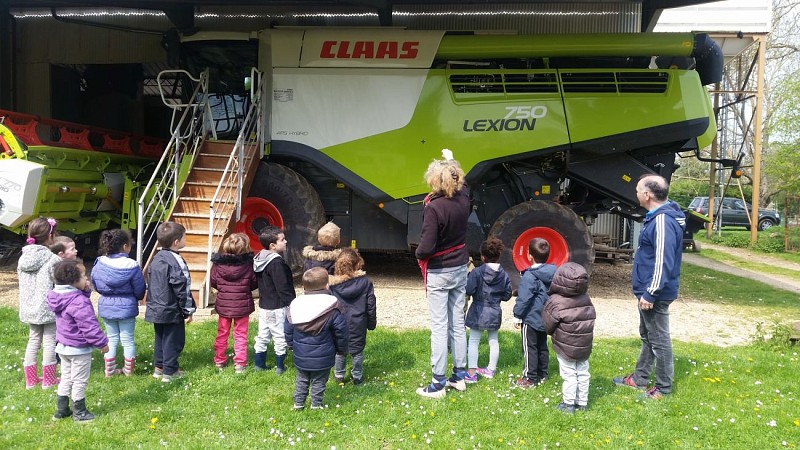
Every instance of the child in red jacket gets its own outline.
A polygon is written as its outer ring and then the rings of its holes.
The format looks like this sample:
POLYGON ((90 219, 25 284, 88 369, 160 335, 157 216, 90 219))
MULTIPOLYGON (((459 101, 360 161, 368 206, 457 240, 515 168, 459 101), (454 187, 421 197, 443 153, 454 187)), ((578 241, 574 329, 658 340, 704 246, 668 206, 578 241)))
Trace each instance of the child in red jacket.
POLYGON ((215 310, 219 316, 216 339, 214 345, 214 362, 217 368, 223 369, 227 362, 228 340, 232 324, 234 331, 234 368, 236 373, 243 373, 247 364, 247 339, 249 323, 249 315, 255 310, 252 291, 258 287, 256 276, 253 267, 253 256, 247 235, 243 233, 236 233, 229 236, 224 240, 219 253, 212 256, 212 265, 210 280, 210 286, 218 290, 215 306, 215 310))

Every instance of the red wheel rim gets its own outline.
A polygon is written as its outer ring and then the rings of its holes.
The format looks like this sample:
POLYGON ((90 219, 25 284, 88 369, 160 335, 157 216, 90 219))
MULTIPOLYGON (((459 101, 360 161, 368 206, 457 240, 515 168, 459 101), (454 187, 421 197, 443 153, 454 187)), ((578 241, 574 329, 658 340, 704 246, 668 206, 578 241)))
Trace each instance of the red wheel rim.
POLYGON ((259 197, 249 197, 243 201, 241 219, 234 225, 234 231, 238 233, 244 233, 249 236, 251 248, 256 252, 263 249, 258 239, 258 231, 269 225, 282 229, 284 228, 284 224, 281 213, 276 206, 267 200, 259 197))
POLYGON ((567 243, 561 234, 551 228, 545 227, 534 227, 526 230, 515 240, 513 247, 513 261, 516 268, 520 271, 529 268, 531 264, 528 259, 528 246, 530 241, 534 238, 542 238, 548 241, 550 248, 550 254, 547 262, 559 266, 569 261, 569 249, 567 243))

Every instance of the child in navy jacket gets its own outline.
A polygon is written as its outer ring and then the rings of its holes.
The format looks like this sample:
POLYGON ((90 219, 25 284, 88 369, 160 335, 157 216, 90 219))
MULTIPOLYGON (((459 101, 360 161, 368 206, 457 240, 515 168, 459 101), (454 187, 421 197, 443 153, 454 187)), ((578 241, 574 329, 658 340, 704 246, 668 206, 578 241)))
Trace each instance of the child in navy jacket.
POLYGON ((535 238, 530 241, 528 259, 533 265, 528 269, 522 272, 517 299, 513 310, 513 314, 516 320, 516 327, 521 328, 523 352, 525 363, 522 377, 516 380, 514 384, 519 387, 526 388, 533 387, 544 381, 548 376, 549 352, 547 345, 547 336, 542 319, 542 312, 548 299, 548 291, 556 269, 555 265, 546 263, 550 252, 549 242, 540 238, 535 238))
POLYGON ((296 368, 296 387, 294 397, 294 410, 302 410, 311 387, 311 409, 320 409, 324 407, 323 400, 326 385, 337 354, 346 354, 348 347, 348 334, 347 321, 339 301, 328 290, 328 273, 324 268, 314 267, 303 274, 304 293, 292 302, 286 315, 285 332, 287 343, 294 352, 294 361, 296 368))

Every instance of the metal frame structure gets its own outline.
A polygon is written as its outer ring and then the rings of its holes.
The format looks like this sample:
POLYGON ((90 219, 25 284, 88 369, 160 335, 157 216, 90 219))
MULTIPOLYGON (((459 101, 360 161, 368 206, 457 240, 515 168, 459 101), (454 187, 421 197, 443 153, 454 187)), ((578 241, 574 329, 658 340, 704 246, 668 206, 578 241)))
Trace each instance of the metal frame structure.
MULTIPOLYGON (((711 148, 710 158, 739 159, 742 155, 742 161, 752 164, 751 176, 753 189, 751 203, 754 207, 749 213, 751 218, 750 239, 753 245, 757 239, 758 206, 760 196, 763 110, 765 77, 764 73, 767 36, 766 33, 737 33, 735 34, 712 34, 713 38, 720 44, 726 57, 726 63, 723 70, 723 81, 717 84, 711 91, 712 99, 717 115, 718 131, 711 148)), ((731 180, 730 175, 718 162, 710 166, 709 179, 709 215, 713 224, 716 205, 714 205, 717 189, 731 180)), ((711 226, 706 230, 709 238, 713 230, 711 226)))

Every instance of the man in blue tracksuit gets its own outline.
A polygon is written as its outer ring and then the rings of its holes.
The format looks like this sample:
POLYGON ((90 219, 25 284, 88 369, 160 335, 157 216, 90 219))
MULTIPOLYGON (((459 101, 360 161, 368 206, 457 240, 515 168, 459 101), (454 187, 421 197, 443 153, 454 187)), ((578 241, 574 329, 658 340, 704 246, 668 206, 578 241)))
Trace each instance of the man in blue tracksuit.
POLYGON ((646 398, 659 399, 671 393, 674 373, 672 347, 669 328, 669 306, 678 296, 685 214, 675 202, 668 200, 668 183, 662 176, 648 174, 637 183, 636 194, 640 205, 648 210, 644 220, 638 247, 635 253, 632 278, 632 291, 637 299, 640 319, 639 329, 642 342, 641 352, 637 360, 635 372, 627 376, 614 378, 614 384, 645 390, 646 398), (655 364, 655 384, 651 389, 646 388, 655 364))

